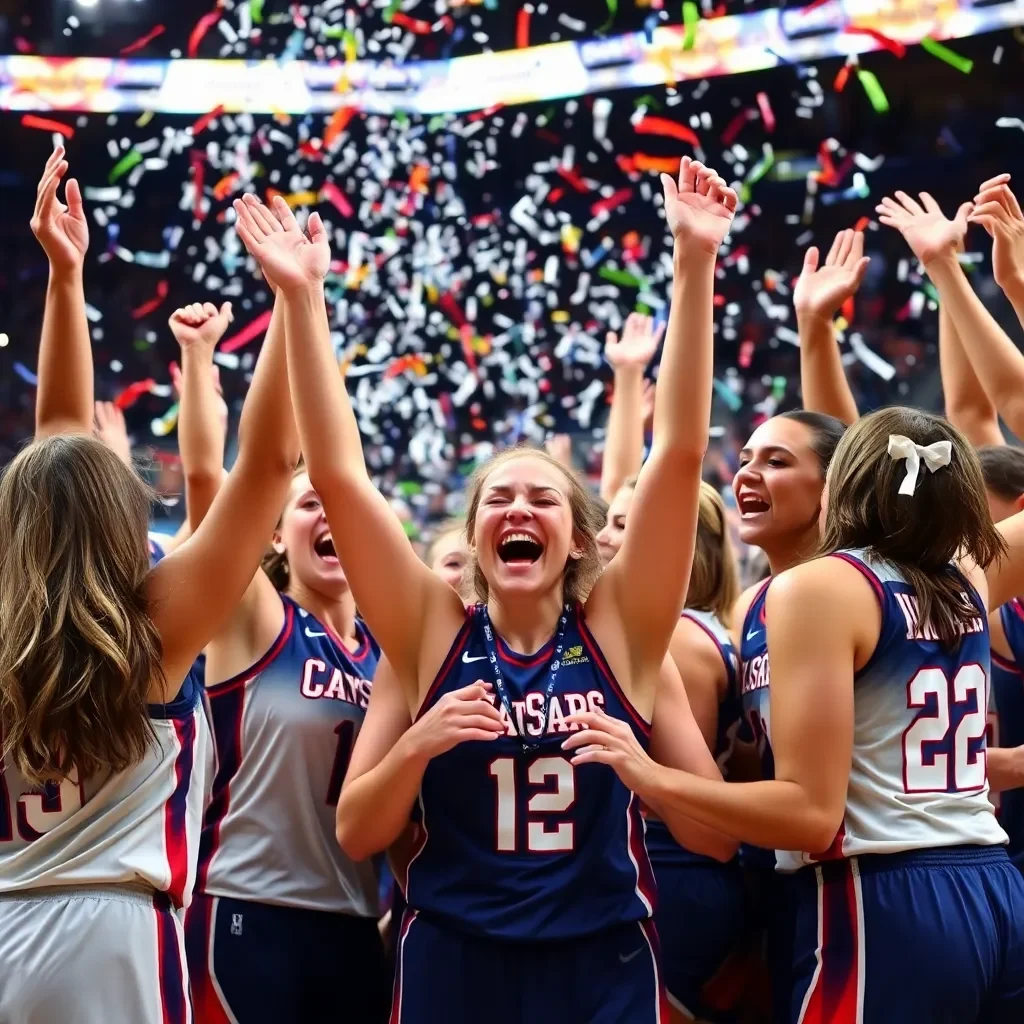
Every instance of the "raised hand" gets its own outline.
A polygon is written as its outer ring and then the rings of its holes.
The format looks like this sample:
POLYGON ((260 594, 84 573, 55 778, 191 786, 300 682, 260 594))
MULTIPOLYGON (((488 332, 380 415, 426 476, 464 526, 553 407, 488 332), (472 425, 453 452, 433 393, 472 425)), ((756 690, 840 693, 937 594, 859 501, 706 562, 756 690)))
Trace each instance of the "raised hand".
POLYGON ((665 329, 664 322, 655 330, 653 318, 639 313, 631 313, 626 320, 621 337, 613 331, 606 334, 605 356, 610 365, 616 370, 623 368, 632 367, 644 370, 653 358, 665 329))
POLYGON ((95 405, 95 435, 103 442, 128 466, 132 468, 131 447, 123 413, 114 403, 97 401, 95 405))
POLYGON ((169 327, 182 350, 197 345, 207 346, 212 349, 222 338, 229 324, 233 321, 232 304, 226 301, 219 310, 213 303, 194 303, 176 310, 169 319, 169 327))
POLYGON ((937 259, 945 257, 955 257, 967 229, 967 217, 973 205, 969 203, 962 204, 952 220, 946 218, 932 196, 927 193, 920 193, 920 204, 905 192, 897 191, 895 200, 888 197, 883 198, 876 208, 880 223, 898 229, 916 256, 925 266, 937 259))
POLYGON ((68 179, 65 189, 66 205, 57 198, 58 187, 68 169, 64 148, 60 146, 54 150, 46 164, 37 189, 37 199, 30 225, 54 269, 67 270, 81 269, 88 248, 89 233, 79 185, 76 179, 68 179))
POLYGON ((968 222, 980 224, 993 239, 993 271, 995 279, 1004 292, 1024 291, 1024 214, 1016 197, 1009 187, 1010 174, 1002 174, 983 183, 974 201, 974 208, 968 218, 968 222))
POLYGON ((807 250, 802 271, 794 292, 794 304, 798 317, 813 316, 831 321, 843 303, 858 290, 871 258, 863 256, 864 232, 845 230, 837 234, 823 266, 819 268, 819 249, 813 246, 807 250))
POLYGON ((660 175, 664 191, 666 217, 676 244, 715 256, 730 227, 737 205, 737 195, 714 170, 688 157, 682 157, 677 184, 668 173, 660 175))
POLYGON ((330 249, 325 228, 318 213, 311 214, 308 221, 308 237, 302 230, 287 204, 280 196, 274 197, 272 213, 253 194, 246 194, 243 200, 235 200, 233 205, 237 215, 236 230, 249 252, 257 260, 264 275, 275 290, 279 288, 289 291, 321 284, 330 266, 330 249))

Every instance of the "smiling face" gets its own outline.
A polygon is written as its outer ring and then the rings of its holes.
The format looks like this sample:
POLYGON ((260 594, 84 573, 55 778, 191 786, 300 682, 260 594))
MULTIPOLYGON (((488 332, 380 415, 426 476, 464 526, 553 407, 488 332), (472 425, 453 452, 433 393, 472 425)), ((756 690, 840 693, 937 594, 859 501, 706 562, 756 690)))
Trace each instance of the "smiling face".
POLYGON ((464 592, 464 584, 468 582, 466 570, 469 563, 469 550, 463 529, 459 528, 440 534, 435 540, 430 549, 430 568, 462 596, 466 596, 464 592))
POLYGON ((602 567, 606 567, 621 547, 624 539, 626 520, 633 496, 634 488, 630 486, 624 486, 619 489, 608 508, 606 523, 597 536, 597 541, 602 567))
POLYGON ((580 546, 575 543, 569 485, 563 472, 543 458, 526 453, 498 463, 483 479, 473 524, 473 544, 475 557, 489 589, 501 593, 543 592, 561 584, 567 560, 580 555, 580 546))
POLYGON ((740 516, 739 535, 745 543, 762 548, 770 555, 773 548, 783 545, 800 545, 801 539, 817 528, 824 480, 820 458, 811 447, 813 437, 811 429, 800 422, 782 417, 768 420, 756 429, 740 454, 740 468, 734 478, 733 487, 740 516))
POLYGON ((273 545, 276 551, 286 554, 289 580, 317 592, 330 599, 336 599, 348 588, 347 580, 336 555, 330 530, 318 495, 304 471, 294 475, 279 528, 274 534, 273 545))

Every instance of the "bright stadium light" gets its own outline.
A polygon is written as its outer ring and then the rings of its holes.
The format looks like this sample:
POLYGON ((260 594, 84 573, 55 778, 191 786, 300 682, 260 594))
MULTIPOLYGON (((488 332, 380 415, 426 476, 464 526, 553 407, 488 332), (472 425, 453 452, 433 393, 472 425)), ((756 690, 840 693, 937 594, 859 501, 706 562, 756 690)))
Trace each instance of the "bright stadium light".
POLYGON ((97 6, 99 0, 76 0, 77 5, 83 7, 91 8, 97 6))

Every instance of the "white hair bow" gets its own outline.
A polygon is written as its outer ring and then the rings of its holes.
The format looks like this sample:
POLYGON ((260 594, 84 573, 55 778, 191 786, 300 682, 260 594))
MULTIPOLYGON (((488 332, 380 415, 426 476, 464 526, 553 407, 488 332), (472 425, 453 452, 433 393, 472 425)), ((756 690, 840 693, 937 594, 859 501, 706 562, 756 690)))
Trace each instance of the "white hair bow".
POLYGON ((890 435, 888 443, 888 455, 895 460, 906 460, 906 474, 899 488, 899 494, 910 496, 914 494, 917 484, 922 460, 929 471, 933 473, 949 464, 951 460, 951 442, 947 440, 939 441, 927 446, 919 445, 903 435, 890 435))

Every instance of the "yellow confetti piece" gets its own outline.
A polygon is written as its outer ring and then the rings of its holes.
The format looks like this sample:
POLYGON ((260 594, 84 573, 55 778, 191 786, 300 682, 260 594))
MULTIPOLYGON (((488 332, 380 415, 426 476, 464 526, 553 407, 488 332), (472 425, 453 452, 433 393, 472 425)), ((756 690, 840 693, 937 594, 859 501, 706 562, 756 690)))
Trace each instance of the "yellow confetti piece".
POLYGON ((318 192, 308 191, 287 194, 283 197, 290 208, 305 205, 314 205, 318 203, 320 198, 318 192))
POLYGON ((843 316, 838 316, 833 322, 833 327, 837 332, 842 333, 848 330, 849 324, 843 316))
POLYGON ((475 354, 484 355, 490 354, 492 348, 491 343, 487 338, 481 337, 474 337, 472 344, 472 349, 475 354))
POLYGON ((428 300, 432 303, 436 303, 438 298, 439 293, 436 286, 428 283, 425 287, 428 300))
POLYGON ((552 321, 558 323, 567 323, 570 319, 570 315, 568 311, 564 310, 556 310, 552 312, 551 317, 552 321))
POLYGON ((148 110, 143 112, 136 122, 136 126, 140 127, 144 127, 150 123, 154 116, 154 111, 148 110))

